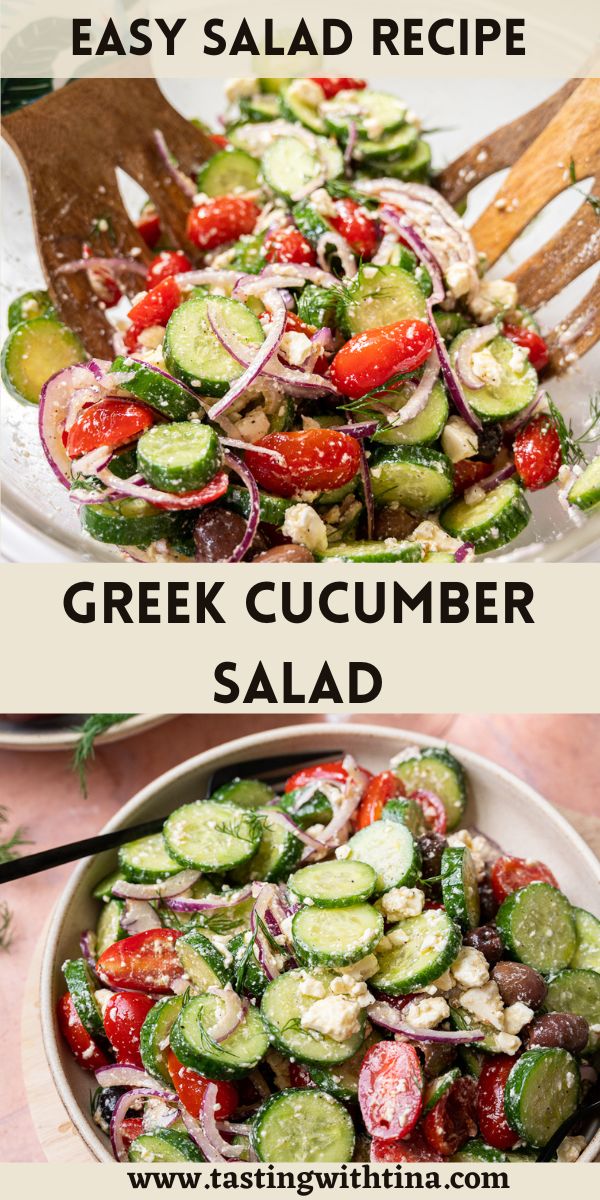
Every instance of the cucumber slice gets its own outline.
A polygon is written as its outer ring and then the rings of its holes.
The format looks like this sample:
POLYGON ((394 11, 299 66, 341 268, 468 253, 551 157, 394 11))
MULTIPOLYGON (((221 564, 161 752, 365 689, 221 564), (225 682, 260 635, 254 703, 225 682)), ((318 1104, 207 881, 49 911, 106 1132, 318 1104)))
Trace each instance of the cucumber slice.
POLYGON ((394 95, 369 89, 351 90, 342 91, 321 105, 321 112, 327 126, 335 136, 345 141, 353 124, 359 135, 376 140, 404 125, 406 117, 406 104, 394 95))
POLYGON ((381 914, 370 904, 358 904, 350 906, 322 910, 315 906, 301 908, 294 916, 292 922, 292 936, 297 959, 308 967, 321 966, 347 966, 359 961, 374 950, 383 935, 384 923, 381 914))
POLYGON ((183 995, 165 997, 157 1002, 149 1011, 140 1029, 140 1053, 144 1069, 172 1089, 173 1083, 167 1067, 167 1056, 170 1032, 183 1006, 183 995))
POLYGON ((360 267, 356 277, 344 288, 340 315, 343 332, 349 337, 373 328, 377 328, 404 319, 427 319, 426 299, 414 275, 400 267, 390 266, 377 267, 369 264, 360 267))
POLYGON ((62 968, 66 983, 78 1016, 88 1033, 93 1037, 104 1034, 102 1015, 96 999, 94 986, 89 966, 83 958, 73 960, 68 960, 64 963, 62 968))
POLYGON ((332 1095, 338 1100, 345 1104, 350 1103, 357 1100, 359 1075, 365 1055, 372 1046, 382 1040, 381 1033, 372 1031, 365 1039, 358 1051, 349 1059, 333 1068, 310 1066, 310 1076, 316 1086, 332 1095))
MULTIPOLYGON (((269 524, 279 527, 283 525, 286 511, 295 501, 280 497, 259 490, 260 515, 259 519, 269 524)), ((251 504, 248 489, 232 484, 228 489, 225 499, 226 504, 247 517, 250 512, 251 504)))
POLYGON ((586 466, 583 472, 577 479, 570 489, 567 496, 568 501, 582 510, 586 510, 600 503, 600 454, 586 466))
POLYGON ((434 319, 437 327, 445 342, 450 342, 463 330, 473 328, 469 325, 469 321, 461 314, 457 312, 449 312, 437 311, 434 315, 434 319))
POLYGON ((230 263, 231 268, 239 270, 245 273, 259 274, 267 264, 263 252, 265 233, 241 235, 232 248, 234 253, 230 263))
MULTIPOLYGON (((492 1025, 468 1012, 456 1002, 450 1005, 450 1020, 453 1028, 462 1031, 468 1031, 476 1029, 484 1033, 484 1040, 477 1043, 478 1049, 477 1054, 493 1054, 498 1052, 498 1032, 492 1025)), ((472 1057, 468 1062, 468 1073, 478 1077, 481 1070, 481 1063, 472 1057)), ((477 1052, 472 1051, 472 1056, 477 1052)))
POLYGON ((316 134, 321 135, 326 134, 326 127, 325 122, 316 108, 299 99, 294 93, 293 84, 297 81, 293 81, 280 92, 281 114, 285 119, 298 122, 316 134))
POLYGON ((227 871, 249 860, 257 852, 262 832, 262 821, 253 813, 229 803, 217 803, 207 800, 193 802, 178 809, 167 818, 163 831, 168 850, 182 865, 208 872, 227 871))
POLYGON ((421 856, 417 845, 406 825, 384 821, 376 821, 355 834, 347 843, 348 853, 344 861, 353 860, 365 863, 373 868, 376 875, 375 891, 379 895, 393 887, 414 885, 419 876, 421 864, 421 856))
POLYGON ((507 1162, 507 1157, 504 1152, 489 1145, 480 1138, 476 1138, 469 1141, 458 1151, 451 1157, 450 1161, 455 1162, 477 1162, 481 1161, 490 1162, 507 1162))
POLYGON ((212 803, 232 803, 241 808, 254 809, 262 808, 273 800, 275 794, 272 788, 261 780, 247 779, 242 779, 238 777, 218 788, 210 797, 212 803))
POLYGON ((96 951, 98 958, 110 946, 128 936, 126 932, 121 925, 121 918, 124 907, 124 901, 115 898, 108 901, 102 909, 96 929, 96 951))
POLYGON ((381 819, 385 821, 399 821, 409 829, 413 837, 417 838, 425 834, 428 829, 423 810, 415 800, 408 798, 398 798, 388 801, 383 810, 381 819))
POLYGON ((170 877, 181 872, 181 864, 169 854, 162 834, 158 833, 127 843, 119 848, 118 855, 120 872, 126 880, 136 883, 153 883, 170 877))
POLYGON ((80 516, 82 526, 94 539, 104 543, 119 545, 145 547, 158 540, 176 536, 183 528, 182 514, 161 509, 143 500, 134 498, 128 498, 120 500, 103 502, 96 505, 81 505, 80 516))
POLYGON ((440 522, 444 530, 453 536, 473 543, 477 554, 495 551, 516 538, 526 527, 531 516, 531 510, 520 486, 514 479, 510 479, 498 486, 477 503, 469 505, 462 499, 453 502, 440 513, 440 522))
MULTIPOLYGON (((270 1034, 273 1044, 284 1054, 310 1066, 323 1064, 336 1065, 345 1061, 357 1052, 363 1041, 363 1031, 366 1017, 364 1008, 359 1014, 360 1030, 341 1042, 315 1031, 301 1028, 301 1015, 314 1004, 314 997, 306 995, 300 990, 305 978, 305 971, 297 968, 284 973, 269 984, 264 993, 261 1004, 261 1014, 270 1034)), ((310 974, 321 981, 326 991, 336 975, 323 969, 315 969, 310 974)))
MULTIPOLYGON (((485 347, 500 367, 500 381, 496 384, 486 383, 482 388, 475 390, 464 387, 464 394, 475 413, 484 421, 494 421, 503 420, 515 415, 527 407, 534 398, 538 385, 537 373, 531 363, 527 354, 502 335, 498 335, 485 347)), ((450 359, 454 367, 459 348, 469 334, 465 331, 457 337, 450 347, 450 359)))
POLYGON ((274 141, 266 150, 261 161, 261 169, 266 184, 276 193, 288 201, 292 200, 299 192, 322 174, 322 166, 318 158, 301 139, 291 136, 283 136, 274 141))
POLYGON ((219 439, 214 429, 195 421, 156 425, 142 433, 137 445, 137 458, 139 471, 151 486, 172 493, 181 494, 202 488, 212 479, 221 465, 222 457, 219 439))
POLYGON ((496 917, 496 925, 511 956, 543 973, 555 972, 567 967, 575 952, 577 942, 575 921, 569 901, 558 889, 545 882, 535 882, 510 894, 502 903, 496 917))
POLYGON ((377 446, 373 451, 370 462, 370 471, 374 500, 379 505, 395 503, 419 513, 426 513, 438 508, 447 502, 453 491, 453 471, 451 461, 442 453, 424 446, 377 446))
POLYGON ((32 320, 42 316, 56 316, 55 311, 47 291, 43 290, 27 291, 13 300, 9 305, 7 319, 9 331, 23 322, 32 320))
MULTIPOLYGON (((316 248, 321 238, 333 230, 329 222, 311 203, 309 199, 297 202, 293 207, 292 214, 295 225, 310 244, 316 248)), ((327 292, 327 290, 313 285, 320 292, 327 292)), ((306 289, 305 287, 300 294, 302 295, 306 289)))
POLYGON ((317 328, 332 327, 336 326, 336 316, 335 299, 330 290, 315 284, 307 284, 300 293, 297 300, 297 313, 299 318, 306 323, 317 328))
POLYGON ((330 545, 326 551, 317 555, 318 561, 340 560, 347 562, 370 563, 393 562, 416 562, 422 560, 422 547, 417 543, 389 538, 382 542, 369 541, 341 542, 330 545))
POLYGON ((109 373, 122 373, 125 377, 122 385, 125 390, 140 399, 150 407, 172 420, 185 420, 193 413, 198 413, 200 407, 196 398, 167 373, 131 357, 118 356, 109 368, 109 373))
POLYGON ((593 1052, 600 1046, 600 974, 594 969, 577 968, 562 970, 550 980, 544 1006, 547 1011, 569 1012, 584 1017, 590 1025, 590 1035, 586 1051, 593 1052))
POLYGON ((375 890, 376 878, 375 872, 368 864, 346 860, 333 860, 317 863, 301 869, 291 876, 287 884, 292 891, 301 901, 310 900, 315 906, 328 909, 357 905, 369 899, 375 890))
POLYGON ((237 192, 246 192, 255 190, 258 184, 260 165, 258 161, 243 150, 234 148, 217 151, 201 168, 197 177, 197 187, 199 192, 211 197, 231 194, 237 192))
POLYGON ((406 994, 428 985, 445 972, 457 956, 462 943, 461 931, 450 919, 447 913, 441 909, 424 910, 419 916, 404 919, 392 928, 401 930, 408 937, 406 942, 378 955, 379 969, 370 981, 370 985, 383 992, 393 995, 406 994))
POLYGON ((254 945, 251 934, 239 933, 228 943, 228 949, 233 958, 232 969, 232 979, 236 991, 257 999, 261 997, 269 981, 267 976, 257 959, 253 949, 254 945))
POLYGON ((279 95, 284 88, 291 82, 288 78, 268 78, 260 77, 258 82, 261 93, 279 95))
POLYGON ((169 1129, 158 1129, 151 1133, 141 1135, 132 1142, 128 1151, 128 1158, 130 1162, 152 1163, 161 1162, 184 1162, 189 1161, 200 1162, 204 1161, 202 1154, 196 1145, 188 1135, 178 1131, 169 1129))
POLYGON ((375 140, 358 137, 352 156, 357 161, 379 164, 380 160, 386 159, 392 161, 404 159, 414 152, 418 141, 418 130, 414 125, 407 123, 398 129, 375 140))
POLYGON ((114 885, 123 879, 122 873, 117 870, 102 878, 92 891, 92 898, 108 902, 112 897, 114 885))
POLYGON ((426 1086, 423 1098, 423 1115, 427 1114, 450 1088, 455 1081, 461 1076, 460 1068, 456 1067, 430 1081, 426 1086))
POLYGON ((259 1161, 274 1163, 300 1162, 304 1163, 323 1162, 345 1163, 352 1160, 355 1139, 352 1119, 342 1104, 326 1092, 314 1089, 287 1089, 268 1099, 257 1113, 252 1127, 252 1145, 259 1161))
POLYGON ((483 1052, 479 1051, 468 1045, 461 1045, 458 1049, 459 1057, 466 1073, 477 1079, 478 1079, 481 1073, 484 1061, 483 1052))
POLYGON ((260 1014, 254 1006, 249 1006, 241 1022, 232 1034, 219 1043, 215 1042, 209 1033, 224 1009, 224 1002, 219 995, 209 993, 193 998, 184 1006, 171 1031, 171 1046, 179 1061, 213 1080, 225 1080, 241 1078, 256 1066, 268 1051, 269 1041, 260 1014))
POLYGON ((466 777, 462 764, 446 749, 428 748, 414 753, 403 753, 400 759, 394 762, 393 770, 405 785, 408 793, 421 789, 435 792, 442 801, 446 810, 448 830, 457 827, 465 808, 467 799, 466 777))
POLYGON ((185 973, 193 986, 203 992, 207 991, 211 988, 223 986, 228 982, 229 972, 225 964, 223 957, 209 939, 199 929, 193 929, 177 940, 176 951, 185 973))
POLYGON ((472 855, 466 846, 448 846, 443 850, 441 866, 441 881, 443 902, 448 915, 466 931, 478 927, 480 915, 480 901, 476 870, 472 855))
POLYGON ((1 379, 9 392, 18 402, 38 404, 43 384, 52 376, 63 369, 81 362, 87 357, 83 345, 74 333, 54 316, 47 315, 34 318, 14 327, 4 342, 1 359, 1 379))
POLYGON ((394 161, 378 162, 377 167, 372 167, 372 173, 377 175, 400 179, 404 181, 419 181, 428 179, 431 168, 431 149, 429 143, 419 138, 413 151, 404 158, 394 161))
POLYGON ((528 1145, 537 1148, 545 1146, 559 1128, 577 1109, 580 1099, 580 1080, 578 1064, 574 1057, 563 1048, 527 1050, 518 1060, 509 1074, 504 1090, 504 1104, 507 1120, 511 1126, 528 1145))
MULTIPOLYGON (((373 441, 390 445, 427 445, 438 440, 448 419, 449 407, 445 391, 441 383, 435 382, 424 409, 420 414, 403 424, 387 424, 373 436, 373 441)), ((399 413, 407 402, 411 394, 408 388, 401 388, 386 393, 384 402, 399 413)))
POLYGON ((256 881, 278 882, 287 878, 298 862, 304 845, 285 824, 279 819, 273 809, 255 810, 262 823, 261 839, 257 852, 251 859, 234 873, 233 877, 237 882, 256 881))
POLYGON ((580 908, 573 908, 573 913, 575 918, 577 941, 576 951, 569 965, 572 968, 587 969, 600 972, 600 920, 587 911, 580 908))
POLYGON ((263 95, 259 94, 251 97, 240 97, 238 101, 240 112, 248 121, 259 121, 263 122, 275 119, 281 115, 281 108, 278 95, 274 94, 269 94, 263 95))
POLYGON ((306 829, 315 824, 328 824, 333 814, 330 800, 324 792, 317 790, 308 799, 303 800, 304 789, 300 788, 286 793, 279 798, 278 807, 283 811, 289 814, 300 828, 306 829))
POLYGON ((110 465, 110 471, 120 479, 127 479, 137 472, 137 461, 135 447, 131 446, 116 453, 111 460, 110 465))
POLYGON ((224 322, 245 346, 256 347, 264 340, 264 333, 256 316, 243 303, 224 297, 196 294, 174 311, 167 324, 163 346, 164 359, 169 372, 207 396, 218 397, 224 396, 231 384, 245 369, 224 349, 210 326, 206 312, 208 302, 219 304, 222 310, 221 315, 224 322))

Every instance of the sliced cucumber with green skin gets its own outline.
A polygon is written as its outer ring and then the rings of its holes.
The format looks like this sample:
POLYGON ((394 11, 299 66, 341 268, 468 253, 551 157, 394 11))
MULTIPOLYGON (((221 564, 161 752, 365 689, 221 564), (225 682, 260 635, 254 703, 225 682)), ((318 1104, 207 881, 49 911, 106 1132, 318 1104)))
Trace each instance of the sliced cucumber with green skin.
MULTIPOLYGON (((341 1042, 313 1030, 303 1029, 300 1023, 303 1015, 315 1001, 314 997, 306 995, 300 990, 307 974, 303 969, 293 969, 282 974, 270 983, 265 990, 261 1004, 261 1014, 270 1034, 273 1043, 285 1056, 295 1058, 309 1066, 336 1065, 345 1061, 357 1052, 363 1041, 363 1033, 366 1017, 364 1008, 359 1013, 360 1030, 341 1042)), ((326 992, 336 975, 323 969, 315 969, 310 973, 321 982, 326 992)))
POLYGON ((431 168, 431 149, 429 143, 423 139, 419 139, 413 151, 404 158, 394 161, 378 162, 376 167, 371 163, 371 173, 381 177, 397 178, 404 181, 414 181, 426 180, 429 176, 431 168))
POLYGON ((128 1152, 128 1158, 130 1162, 150 1163, 163 1162, 184 1162, 188 1161, 199 1162, 205 1161, 199 1149, 190 1137, 184 1133, 169 1129, 160 1129, 150 1133, 142 1134, 131 1143, 128 1152))
POLYGON ((110 467, 111 473, 122 479, 127 479, 137 472, 137 462, 135 448, 131 446, 116 453, 110 461, 110 467))
MULTIPOLYGON (((483 1054, 491 1054, 498 1053, 498 1032, 492 1025, 468 1012, 456 1002, 450 1005, 450 1020, 453 1028, 462 1031, 468 1031, 476 1029, 484 1034, 484 1040, 477 1043, 478 1053, 483 1054)), ((478 1077, 482 1067, 477 1065, 475 1059, 471 1059, 468 1068, 468 1073, 478 1077)))
POLYGON ((109 901, 112 897, 114 885, 123 880, 123 873, 117 870, 112 872, 107 876, 103 877, 91 892, 93 898, 98 900, 109 901))
POLYGON ((369 982, 376 990, 392 995, 402 995, 426 986, 442 975, 456 958, 462 943, 461 930, 450 919, 443 909, 430 909, 417 916, 405 919, 393 927, 402 931, 408 937, 406 942, 378 955, 379 969, 369 982), (430 948, 424 949, 423 943, 430 948))
MULTIPOLYGON (((293 504, 293 500, 280 497, 259 490, 260 520, 272 525, 279 527, 283 525, 287 509, 293 504)), ((250 495, 247 489, 232 484, 228 489, 225 498, 225 503, 247 517, 251 507, 250 495)))
POLYGON ((4 342, 1 359, 1 378, 8 392, 21 403, 38 404, 42 387, 47 380, 62 369, 78 364, 87 359, 83 345, 74 333, 54 316, 46 315, 29 320, 14 327, 4 342))
POLYGON ((327 126, 340 140, 346 140, 353 125, 359 135, 375 139, 372 129, 377 128, 377 139, 396 130, 406 122, 406 104, 394 95, 369 89, 345 90, 334 97, 321 103, 321 111, 327 126))
POLYGON ((357 1053, 343 1063, 333 1068, 311 1066, 309 1075, 317 1087, 331 1094, 338 1100, 345 1104, 351 1103, 357 1099, 359 1074, 366 1053, 373 1045, 383 1040, 381 1032, 372 1031, 365 1039, 357 1053))
POLYGON ((330 290, 315 284, 307 284, 299 294, 296 307, 298 317, 306 323, 317 328, 336 326, 336 311, 334 299, 330 290))
POLYGON ((380 160, 385 159, 395 161, 404 159, 414 152, 418 141, 418 131, 415 126, 407 123, 395 131, 380 138, 372 141, 367 138, 358 138, 352 156, 356 161, 373 163, 378 164, 380 160))
POLYGON ((64 963, 62 968, 66 983, 78 1016, 88 1033, 93 1037, 104 1034, 104 1029, 101 1011, 94 994, 95 990, 89 966, 83 958, 68 960, 64 963))
POLYGON ((254 809, 262 808, 273 800, 275 794, 272 788, 261 780, 249 779, 243 779, 238 777, 218 788, 210 797, 211 802, 218 803, 226 802, 235 804, 241 808, 254 809))
POLYGON ((594 969, 577 968, 560 970, 550 981, 544 1004, 545 1011, 570 1012, 585 1018, 590 1026, 590 1035, 586 1051, 593 1052, 600 1046, 600 974, 594 969))
POLYGON ((396 798, 387 802, 382 811, 382 821, 397 821, 405 825, 416 839, 426 833, 428 829, 423 810, 415 800, 408 798, 396 798))
POLYGON ((257 234, 242 235, 232 248, 234 252, 230 265, 234 269, 251 274, 259 274, 267 264, 263 252, 265 233, 257 234))
POLYGON ((233 873, 232 878, 239 882, 255 881, 278 882, 285 879, 298 863, 303 849, 302 843, 276 813, 274 809, 256 810, 262 822, 261 840, 256 854, 245 864, 233 873))
POLYGON ((507 1157, 504 1152, 487 1144, 480 1137, 469 1141, 451 1157, 450 1161, 455 1162, 494 1162, 498 1163, 507 1161, 507 1157))
POLYGON ((270 981, 257 959, 253 949, 254 944, 250 934, 238 933, 228 944, 228 949, 233 958, 232 971, 232 978, 236 992, 259 999, 270 981))
POLYGON ((41 316, 56 316, 55 311, 47 290, 35 290, 26 292, 15 299, 9 305, 7 317, 9 331, 23 322, 30 321, 41 316))
POLYGON ((199 402, 189 391, 166 373, 131 357, 118 356, 109 368, 109 373, 118 373, 126 376, 121 386, 127 391, 161 414, 175 421, 185 420, 193 413, 199 412, 199 402))
POLYGON ((247 306, 238 301, 223 297, 197 294, 174 311, 167 324, 163 346, 164 359, 169 372, 203 394, 212 397, 223 397, 231 384, 245 369, 224 349, 209 323, 207 315, 208 302, 219 305, 221 320, 243 344, 250 348, 259 346, 265 337, 259 321, 247 306))
POLYGON ((416 562, 422 560, 422 548, 418 543, 389 538, 382 542, 360 541, 335 543, 322 553, 316 555, 318 561, 326 562, 333 560, 339 560, 347 562, 370 563, 395 562, 416 562))
POLYGON ((97 541, 118 545, 145 547, 156 541, 177 536, 183 529, 184 523, 181 513, 163 510, 141 499, 128 498, 120 500, 103 502, 96 505, 81 505, 80 517, 83 528, 97 541))
POLYGON ((98 957, 110 946, 128 936, 126 932, 121 925, 121 919, 124 908, 124 901, 115 898, 108 901, 102 909, 96 929, 96 953, 98 957))
POLYGON ((477 554, 493 552, 516 538, 526 527, 531 516, 531 509, 519 484, 514 479, 510 479, 495 488, 476 504, 468 504, 462 498, 453 502, 440 512, 440 523, 445 531, 451 535, 473 543, 477 554))
POLYGON ((171 1046, 179 1061, 213 1080, 225 1080, 241 1078, 257 1066, 268 1050, 269 1040, 259 1011, 253 1006, 249 1006, 241 1022, 233 1032, 221 1042, 215 1042, 210 1034, 224 1008, 224 1002, 220 996, 211 993, 195 997, 184 1006, 171 1031, 171 1046))
POLYGON ((310 900, 315 906, 330 909, 360 904, 368 900, 374 893, 376 882, 376 876, 372 867, 365 863, 346 860, 332 860, 318 863, 302 868, 293 874, 288 882, 289 889, 302 901, 310 900))
POLYGON ((434 314, 434 320, 439 331, 444 340, 450 342, 461 332, 466 329, 472 329, 468 319, 458 312, 447 312, 439 311, 434 314))
POLYGON ((418 513, 426 513, 438 508, 447 502, 453 491, 453 473, 452 464, 445 454, 425 446, 376 446, 369 462, 372 488, 375 503, 381 505, 396 503, 418 513))
POLYGON ((120 872, 125 879, 131 882, 143 884, 156 882, 180 873, 182 865, 169 854, 162 833, 157 833, 125 844, 119 848, 118 855, 120 872))
MULTIPOLYGON (((390 424, 386 424, 374 435, 373 440, 378 443, 396 445, 427 445, 438 440, 448 419, 449 407, 445 391, 441 383, 435 382, 425 406, 420 414, 402 424, 394 424, 392 419, 390 424)), ((386 392, 385 403, 400 413, 410 398, 411 392, 409 388, 386 392)))
POLYGON ((374 950, 383 935, 384 925, 382 915, 370 904, 358 904, 324 910, 314 906, 302 907, 294 916, 292 922, 292 935, 296 956, 300 962, 307 966, 342 967, 359 961, 374 950))
MULTIPOLYGON (((297 202, 292 209, 292 216, 297 229, 315 249, 323 235, 333 232, 332 227, 327 219, 312 205, 310 199, 297 202)), ((319 287, 317 291, 327 291, 319 287)), ((299 294, 303 295, 306 288, 299 294)))
POLYGON ((287 78, 270 78, 262 77, 258 79, 258 83, 261 93, 279 95, 282 91, 291 81, 287 78))
POLYGON ((570 903, 558 889, 547 883, 537 881, 510 894, 502 903, 496 916, 496 926, 511 957, 534 968, 542 973, 557 972, 568 966, 574 954, 577 942, 575 921, 570 903))
POLYGON ((340 316, 344 332, 348 337, 404 319, 427 319, 426 300, 413 273, 400 267, 390 266, 377 267, 369 264, 360 267, 357 275, 344 290, 340 316))
POLYGON ((208 800, 194 802, 179 808, 167 818, 163 831, 168 850, 177 861, 188 867, 209 872, 227 871, 249 860, 257 851, 262 831, 262 823, 255 814, 229 803, 216 803, 208 800))
POLYGON ((229 971, 221 954, 207 937, 198 929, 192 929, 176 942, 176 951, 186 975, 193 986, 203 992, 213 987, 225 986, 229 978, 229 971))
MULTIPOLYGON (((510 418, 526 408, 534 398, 538 385, 537 373, 531 363, 527 354, 502 335, 497 335, 484 349, 490 353, 500 368, 500 380, 497 384, 485 383, 483 387, 473 390, 463 385, 465 397, 476 415, 484 421, 496 421, 510 418)), ((458 335, 452 344, 449 352, 452 365, 455 366, 459 348, 469 335, 466 331, 458 335)))
POLYGON ((344 1163, 352 1160, 355 1138, 353 1121, 341 1103, 325 1091, 298 1088, 285 1090, 269 1098, 255 1116, 252 1128, 252 1145, 259 1161, 274 1163, 300 1162, 305 1163, 325 1162, 344 1163))
POLYGON ((461 1046, 458 1049, 459 1057, 466 1073, 474 1078, 478 1079, 481 1073, 484 1062, 483 1053, 467 1045, 461 1046))
POLYGON ((327 825, 331 819, 333 814, 330 800, 323 791, 316 790, 307 800, 302 800, 303 789, 294 789, 279 798, 278 807, 284 812, 288 813, 301 829, 306 829, 315 824, 327 825))
POLYGON ((143 1022, 140 1032, 140 1053, 144 1069, 172 1089, 173 1084, 167 1065, 167 1057, 170 1032, 183 1006, 183 995, 164 997, 151 1008, 143 1022))
POLYGON ((460 1068, 456 1067, 430 1081, 426 1086, 423 1098, 423 1115, 427 1114, 450 1088, 455 1081, 461 1076, 460 1068))
POLYGON ((465 930, 474 929, 479 925, 480 911, 480 902, 477 875, 472 855, 465 845, 447 846, 443 851, 441 865, 441 881, 443 902, 448 915, 465 930))
POLYGON ((432 791, 442 800, 446 812, 448 829, 454 829, 458 824, 466 806, 467 796, 465 771, 461 763, 447 749, 437 748, 429 748, 410 754, 402 755, 401 760, 394 762, 393 772, 401 779, 409 793, 420 789, 432 791))
POLYGON ((183 494, 203 487, 214 477, 222 462, 222 454, 217 433, 210 426, 188 421, 156 425, 144 432, 138 440, 137 455, 139 471, 151 486, 170 493, 183 494))
POLYGON ((421 856, 415 840, 407 827, 399 823, 376 821, 356 833, 347 843, 348 852, 344 861, 352 860, 367 863, 376 873, 375 893, 379 895, 393 887, 414 885, 418 879, 421 865, 421 856))
POLYGON ((600 503, 600 455, 591 461, 569 490, 567 497, 568 501, 582 510, 587 510, 600 503))
POLYGON ((317 109, 303 101, 293 94, 293 82, 282 90, 280 96, 281 114, 285 119, 298 122, 316 134, 321 135, 326 134, 326 124, 317 109))
POLYGON ((322 166, 317 156, 298 138, 291 136, 283 136, 274 141, 266 150, 261 161, 261 169, 266 185, 289 202, 310 183, 317 180, 322 173, 322 166))
POLYGON ((281 115, 281 108, 278 95, 272 94, 263 95, 259 94, 251 97, 240 97, 239 102, 240 113, 248 120, 253 121, 267 121, 275 119, 281 115))
POLYGON ((576 927, 577 945, 574 955, 569 965, 572 968, 587 969, 600 972, 600 920, 584 909, 578 908, 573 908, 576 927))
POLYGON ((211 197, 231 194, 237 192, 246 192, 255 190, 258 183, 260 166, 259 161, 242 150, 233 148, 217 151, 201 168, 197 177, 197 188, 199 192, 211 197))
POLYGON ((545 1048, 526 1051, 513 1066, 506 1083, 504 1093, 504 1106, 508 1123, 528 1145, 537 1148, 545 1146, 559 1128, 576 1110, 579 1104, 581 1091, 579 1069, 576 1059, 563 1048, 545 1048))

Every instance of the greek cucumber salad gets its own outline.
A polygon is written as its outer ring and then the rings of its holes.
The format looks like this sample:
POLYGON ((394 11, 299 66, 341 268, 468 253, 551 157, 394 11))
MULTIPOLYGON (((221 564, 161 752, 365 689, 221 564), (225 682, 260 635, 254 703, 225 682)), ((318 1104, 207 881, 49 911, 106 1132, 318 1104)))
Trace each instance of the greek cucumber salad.
POLYGON ((586 1143, 576 1114, 597 1080, 593 1059, 600 1046, 600 920, 570 903, 547 865, 506 852, 463 821, 467 787, 463 766, 447 749, 409 747, 392 759, 389 769, 373 776, 349 756, 298 771, 277 795, 261 780, 239 778, 169 814, 161 833, 121 846, 114 872, 93 889, 100 908, 96 929, 82 933, 80 956, 63 963, 66 990, 58 1001, 57 1023, 75 1059, 98 1083, 91 1100, 93 1118, 122 1162, 533 1161, 570 1117, 576 1125, 558 1146, 558 1161, 575 1161, 586 1143))
MULTIPOLYGON (((157 171, 169 172, 189 202, 186 246, 163 245, 158 214, 147 204, 137 225, 149 251, 142 257, 100 256, 82 230, 82 255, 60 271, 87 273, 91 300, 104 307, 114 328, 114 359, 88 358, 76 335, 61 323, 46 292, 30 292, 12 302, 2 361, 3 382, 17 399, 39 404, 39 432, 49 464, 79 510, 82 527, 92 537, 142 561, 462 561, 498 550, 520 535, 532 517, 526 494, 557 482, 562 502, 575 517, 600 503, 600 457, 587 462, 581 445, 599 433, 596 421, 576 440, 540 382, 550 355, 533 315, 520 307, 516 287, 510 280, 490 280, 462 219, 435 187, 429 145, 417 118, 398 97, 369 88, 362 79, 230 80, 223 134, 212 134, 215 151, 191 179, 177 166, 160 130, 155 131, 157 171), (132 277, 140 282, 136 296, 123 290, 132 277)), ((105 241, 110 238, 110 214, 96 221, 105 241)))

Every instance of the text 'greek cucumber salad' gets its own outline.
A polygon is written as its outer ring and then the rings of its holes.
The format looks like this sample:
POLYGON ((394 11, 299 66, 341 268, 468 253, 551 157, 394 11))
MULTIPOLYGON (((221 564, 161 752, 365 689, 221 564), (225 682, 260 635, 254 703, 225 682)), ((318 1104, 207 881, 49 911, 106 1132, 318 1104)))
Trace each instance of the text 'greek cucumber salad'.
POLYGON ((157 170, 170 172, 189 200, 186 250, 162 245, 159 215, 147 204, 137 226, 156 257, 99 257, 82 237, 82 256, 60 270, 86 273, 97 302, 105 308, 114 327, 114 361, 87 360, 78 338, 60 322, 45 292, 26 293, 10 306, 11 331, 3 351, 3 379, 14 397, 40 404, 40 434, 50 466, 70 493, 86 533, 142 561, 462 561, 500 549, 522 533, 531 517, 526 493, 558 482, 562 503, 575 517, 600 503, 600 457, 587 463, 581 445, 600 436, 596 411, 583 437, 575 438, 538 380, 550 357, 533 315, 520 307, 514 283, 490 279, 461 218, 431 180, 431 153, 416 116, 397 97, 368 88, 363 80, 343 79, 230 80, 223 135, 212 135, 216 151, 191 180, 175 163, 160 131, 155 131, 157 170), (123 277, 135 274, 143 290, 135 296, 123 294, 123 277))
MULTIPOLYGON (((91 1111, 120 1161, 298 1162, 533 1161, 567 1120, 575 1116, 597 1078, 591 1059, 600 1044, 600 920, 569 902, 547 865, 505 853, 476 829, 460 827, 467 793, 464 768, 448 750, 410 747, 393 758, 390 769, 373 776, 348 756, 294 773, 280 795, 258 779, 236 779, 209 796, 174 810, 160 833, 122 846, 116 870, 93 890, 102 907, 96 930, 82 933, 81 956, 63 964, 67 989, 58 1002, 58 1024, 77 1062, 98 1080, 91 1111)), ((575 1161, 586 1142, 577 1124, 558 1146, 558 1161, 575 1161)))

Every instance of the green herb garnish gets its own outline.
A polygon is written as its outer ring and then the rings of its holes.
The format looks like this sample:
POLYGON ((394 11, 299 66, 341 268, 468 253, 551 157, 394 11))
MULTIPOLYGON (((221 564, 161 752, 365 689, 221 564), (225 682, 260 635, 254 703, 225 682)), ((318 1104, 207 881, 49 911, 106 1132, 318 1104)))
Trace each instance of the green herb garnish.
POLYGON ((548 399, 548 407, 559 437, 563 462, 568 465, 586 465, 587 460, 582 447, 600 441, 600 393, 596 393, 591 396, 589 404, 589 421, 579 436, 575 435, 571 423, 567 424, 562 414, 552 400, 548 399))
POLYGON ((592 193, 586 193, 579 187, 574 186, 578 183, 574 159, 572 157, 569 164, 569 175, 572 184, 579 193, 583 197, 585 202, 591 206, 596 216, 600 217, 600 197, 592 193))
POLYGON ((113 726, 120 724, 129 719, 136 714, 91 714, 85 721, 79 733, 79 738, 73 756, 73 770, 78 774, 80 787, 85 798, 88 794, 87 785, 87 767, 94 757, 96 738, 113 726))

